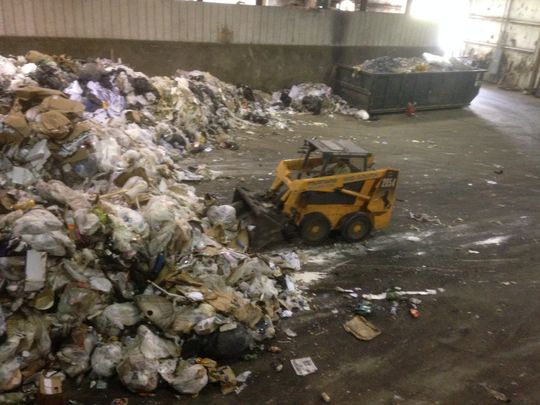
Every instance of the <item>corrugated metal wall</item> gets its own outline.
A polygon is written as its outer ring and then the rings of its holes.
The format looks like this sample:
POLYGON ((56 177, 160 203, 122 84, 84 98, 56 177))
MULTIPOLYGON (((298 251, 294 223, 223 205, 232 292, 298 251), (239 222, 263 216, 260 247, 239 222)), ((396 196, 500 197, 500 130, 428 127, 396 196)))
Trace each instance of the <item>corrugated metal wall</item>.
POLYGON ((466 54, 489 55, 494 59, 489 67, 494 80, 499 80, 504 87, 524 89, 535 86, 535 71, 537 67, 540 49, 540 0, 471 0, 470 5, 465 52, 466 54))
POLYGON ((216 4, 174 0, 0 0, 0 36, 62 37, 67 38, 100 38, 166 41, 250 44, 295 45, 382 46, 437 46, 436 27, 432 24, 411 19, 407 16, 382 13, 349 13, 330 10, 308 10, 288 8, 216 4))

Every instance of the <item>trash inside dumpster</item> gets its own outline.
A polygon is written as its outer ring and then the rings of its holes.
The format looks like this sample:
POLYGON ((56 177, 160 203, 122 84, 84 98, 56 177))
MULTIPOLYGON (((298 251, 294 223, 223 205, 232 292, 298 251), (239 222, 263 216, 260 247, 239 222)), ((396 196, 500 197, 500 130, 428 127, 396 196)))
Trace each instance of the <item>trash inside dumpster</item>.
POLYGON ((477 69, 459 61, 438 59, 433 55, 428 54, 421 58, 393 58, 385 57, 367 61, 358 66, 337 65, 335 71, 334 92, 342 97, 352 106, 367 110, 370 114, 377 113, 398 112, 405 111, 409 103, 415 104, 417 110, 439 109, 446 108, 458 108, 468 105, 477 96, 485 70, 477 69))

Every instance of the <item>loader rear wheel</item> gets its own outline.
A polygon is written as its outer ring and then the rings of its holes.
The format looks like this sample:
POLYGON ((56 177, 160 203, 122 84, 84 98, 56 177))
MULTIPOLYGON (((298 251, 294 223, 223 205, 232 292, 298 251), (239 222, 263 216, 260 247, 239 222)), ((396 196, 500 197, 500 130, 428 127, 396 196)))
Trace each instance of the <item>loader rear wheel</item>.
POLYGON ((300 234, 302 239, 307 243, 312 244, 316 244, 321 242, 325 240, 328 236, 331 230, 331 225, 329 221, 323 214, 319 213, 312 213, 305 216, 302 220, 300 226, 300 234))
POLYGON ((369 218, 366 214, 362 213, 355 213, 349 215, 344 218, 342 223, 340 227, 340 231, 342 236, 346 241, 351 242, 356 242, 362 240, 368 236, 371 230, 372 226, 371 222, 369 218))

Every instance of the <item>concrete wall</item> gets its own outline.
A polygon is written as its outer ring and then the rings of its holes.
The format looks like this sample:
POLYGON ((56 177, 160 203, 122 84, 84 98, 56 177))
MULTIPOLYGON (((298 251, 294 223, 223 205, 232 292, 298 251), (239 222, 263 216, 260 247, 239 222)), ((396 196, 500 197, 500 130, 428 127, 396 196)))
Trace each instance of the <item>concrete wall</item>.
POLYGON ((98 56, 122 58, 126 62, 150 74, 171 74, 178 68, 207 70, 225 80, 238 83, 242 82, 258 88, 272 89, 303 81, 329 81, 332 66, 337 62, 360 63, 367 58, 390 54, 398 56, 418 55, 425 51, 435 51, 437 44, 437 33, 435 25, 413 19, 408 16, 384 13, 344 12, 332 10, 308 10, 292 8, 229 5, 172 0, 0 0, 0 53, 24 54, 29 48, 55 54, 67 53, 75 57, 98 56))
POLYGON ((149 75, 171 75, 179 68, 186 70, 198 69, 210 72, 221 79, 231 83, 248 85, 252 87, 269 91, 290 86, 302 82, 325 82, 331 84, 334 63, 357 64, 364 60, 383 55, 404 56, 416 56, 427 50, 434 52, 437 48, 415 47, 347 47, 226 44, 146 41, 72 39, 9 37, 1 39, 0 54, 10 53, 14 55, 24 54, 30 49, 36 49, 52 54, 66 54, 76 57, 121 57, 122 61, 149 75))
POLYGON ((471 0, 469 14, 465 53, 488 57, 491 61, 487 78, 500 83, 503 87, 521 89, 535 88, 538 84, 537 69, 540 56, 540 0, 471 0))

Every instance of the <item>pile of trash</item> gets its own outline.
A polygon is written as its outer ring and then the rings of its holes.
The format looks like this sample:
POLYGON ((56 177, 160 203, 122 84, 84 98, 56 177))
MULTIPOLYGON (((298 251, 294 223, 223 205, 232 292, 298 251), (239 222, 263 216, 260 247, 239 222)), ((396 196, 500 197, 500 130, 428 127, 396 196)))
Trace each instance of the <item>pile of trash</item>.
POLYGON ((220 382, 223 392, 234 392, 244 380, 216 362, 237 357, 275 335, 275 321, 310 307, 304 298, 286 273, 299 269, 298 256, 289 253, 272 257, 248 254, 249 237, 231 205, 219 205, 210 197, 198 198, 193 187, 185 182, 202 177, 182 167, 182 154, 217 137, 226 126, 240 125, 247 116, 260 114, 257 101, 248 101, 237 89, 203 73, 184 73, 173 78, 149 78, 124 66, 101 60, 84 62, 31 52, 24 58, 0 58, 0 313, 0 394, 14 391, 23 398, 34 391, 43 370, 76 379, 88 376, 102 385, 115 374, 128 389, 141 394, 154 391, 162 379, 180 393, 196 394, 209 382, 220 382))
POLYGON ((391 73, 436 72, 459 71, 466 71, 476 69, 471 64, 458 58, 452 57, 448 59, 440 56, 425 52, 421 57, 412 57, 410 58, 385 56, 365 61, 361 65, 355 66, 356 70, 371 73, 391 73))
POLYGON ((364 120, 369 120, 369 114, 364 110, 350 107, 344 99, 337 95, 332 93, 332 88, 322 83, 303 83, 295 85, 288 89, 277 91, 272 94, 272 105, 281 111, 300 112, 308 112, 315 115, 340 113, 339 114, 354 116, 359 119, 364 120))
MULTIPOLYGON (((160 145, 173 148, 180 152, 198 152, 213 143, 223 147, 229 147, 234 143, 226 134, 230 129, 246 127, 253 123, 285 128, 288 124, 267 101, 269 95, 243 86, 236 86, 223 82, 206 72, 194 71, 188 72, 180 71, 173 77, 149 77, 126 66, 106 59, 84 60, 75 60, 62 56, 50 56, 31 50, 25 57, 9 58, 0 57, 0 113, 4 114, 10 110, 15 98, 21 101, 29 101, 33 94, 22 95, 15 90, 22 88, 35 87, 61 91, 70 100, 79 102, 84 107, 76 111, 63 111, 112 127, 121 127, 133 122, 143 128, 152 128, 151 134, 160 145)), ((51 91, 48 95, 60 95, 51 91)), ((63 121, 57 125, 67 124, 63 121)))

